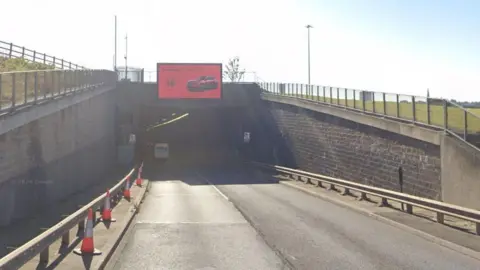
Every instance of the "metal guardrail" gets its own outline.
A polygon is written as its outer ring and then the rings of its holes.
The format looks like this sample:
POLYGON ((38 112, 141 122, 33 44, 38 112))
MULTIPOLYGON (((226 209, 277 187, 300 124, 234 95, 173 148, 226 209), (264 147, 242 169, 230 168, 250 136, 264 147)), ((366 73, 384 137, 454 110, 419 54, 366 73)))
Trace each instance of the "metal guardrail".
POLYGON ((105 86, 116 86, 116 76, 115 72, 106 70, 41 70, 39 71, 6 72, 0 73, 0 113, 8 112, 12 112, 24 107, 55 99, 55 98, 72 94, 105 86))
POLYGON ((264 169, 271 170, 289 175, 296 180, 302 180, 303 177, 307 183, 315 183, 319 186, 323 186, 324 182, 330 185, 330 189, 335 189, 336 185, 344 188, 342 195, 350 194, 350 189, 361 193, 359 199, 363 200, 367 199, 367 195, 373 195, 381 198, 380 206, 384 206, 388 205, 388 200, 399 202, 405 204, 407 213, 413 214, 413 207, 421 208, 436 213, 436 221, 439 223, 444 223, 444 215, 450 216, 475 223, 476 227, 476 234, 480 236, 480 211, 446 203, 407 194, 348 181, 295 169, 279 166, 255 162, 249 162, 255 166, 264 169))
MULTIPOLYGON (((360 112, 393 119, 442 130, 476 146, 480 145, 480 117, 474 113, 475 109, 466 109, 455 103, 444 99, 416 96, 342 88, 336 87, 287 83, 270 83, 262 82, 258 85, 267 92, 272 94, 301 99, 312 101, 331 106, 335 106, 360 112)), ((480 108, 478 112, 480 115, 480 108)))
MULTIPOLYGON (((62 237, 62 245, 70 246, 70 231, 74 226, 78 226, 78 232, 84 232, 85 220, 88 214, 88 210, 92 207, 95 216, 95 210, 103 206, 107 194, 104 193, 92 201, 44 232, 20 247, 0 259, 0 269, 18 269, 37 255, 40 254, 40 262, 48 262, 49 256, 49 246, 62 237)), ((132 169, 122 180, 109 190, 111 198, 120 195, 127 179, 133 175, 135 169, 132 169)))
POLYGON ((40 53, 34 50, 28 49, 22 46, 18 46, 12 43, 8 43, 0 40, 0 57, 9 58, 21 58, 31 62, 38 63, 51 66, 54 68, 75 70, 82 69, 86 69, 85 67, 81 66, 57 57, 48 55, 44 53, 40 53))

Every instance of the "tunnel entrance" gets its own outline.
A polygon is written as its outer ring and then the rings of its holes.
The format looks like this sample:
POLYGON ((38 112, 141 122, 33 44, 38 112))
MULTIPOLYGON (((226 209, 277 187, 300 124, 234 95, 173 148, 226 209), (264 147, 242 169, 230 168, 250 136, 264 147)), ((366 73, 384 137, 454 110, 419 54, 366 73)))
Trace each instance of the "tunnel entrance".
POLYGON ((167 167, 204 166, 210 165, 217 166, 224 164, 239 162, 238 154, 242 145, 245 126, 244 120, 244 107, 211 107, 187 109, 176 107, 168 108, 148 107, 142 109, 140 114, 138 142, 136 146, 136 160, 167 167), (158 144, 168 147, 168 155, 164 157, 158 157, 158 144), (155 154, 155 148, 157 144, 157 158, 155 154))

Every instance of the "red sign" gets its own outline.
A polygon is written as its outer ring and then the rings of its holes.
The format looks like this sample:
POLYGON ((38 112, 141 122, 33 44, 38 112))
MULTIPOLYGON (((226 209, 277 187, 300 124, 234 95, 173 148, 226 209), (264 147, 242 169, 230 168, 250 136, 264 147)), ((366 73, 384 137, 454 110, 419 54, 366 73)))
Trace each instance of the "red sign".
POLYGON ((222 64, 211 64, 181 63, 157 63, 157 74, 158 96, 161 99, 222 99, 222 64))

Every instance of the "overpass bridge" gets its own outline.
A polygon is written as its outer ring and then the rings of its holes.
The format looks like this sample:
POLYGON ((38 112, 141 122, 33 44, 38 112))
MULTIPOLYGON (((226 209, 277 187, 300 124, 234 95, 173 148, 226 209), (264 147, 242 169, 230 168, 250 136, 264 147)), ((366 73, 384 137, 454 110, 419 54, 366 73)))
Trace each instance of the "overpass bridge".
MULTIPOLYGON (((45 268, 184 269, 478 269, 480 223, 478 174, 477 117, 467 110, 444 100, 321 86, 277 83, 224 83, 222 100, 158 100, 156 84, 116 80, 117 74, 104 70, 65 70, 0 74, 3 105, 0 126, 1 206, 2 244, 8 247, 0 260, 0 269, 35 269, 39 263, 45 268), (83 233, 89 207, 95 209, 105 201, 104 186, 80 204, 73 207, 41 231, 21 224, 26 218, 69 199, 81 190, 90 190, 112 177, 111 171, 135 179, 141 165, 147 185, 131 187, 135 194, 133 200, 113 199, 119 222, 105 226, 95 222, 96 246, 104 251, 100 256, 86 258, 73 254, 72 249, 81 245, 82 233, 72 240, 73 228, 83 233), (171 148, 170 159, 161 162, 154 158, 152 145, 157 142, 168 142, 171 148), (26 231, 22 241, 11 244, 5 236, 21 228, 26 231), (129 219, 129 206, 138 209, 141 202, 141 209, 129 219), (367 197, 383 207, 377 208, 366 202, 367 197), (250 143, 244 143, 244 132, 251 134, 250 143), (350 196, 332 196, 337 189, 350 196), (311 185, 328 186, 328 191, 311 185), (137 142, 128 141, 134 133, 137 142)), ((123 178, 110 192, 120 195, 128 178, 123 178)), ((117 182, 105 184, 110 188, 117 182)))

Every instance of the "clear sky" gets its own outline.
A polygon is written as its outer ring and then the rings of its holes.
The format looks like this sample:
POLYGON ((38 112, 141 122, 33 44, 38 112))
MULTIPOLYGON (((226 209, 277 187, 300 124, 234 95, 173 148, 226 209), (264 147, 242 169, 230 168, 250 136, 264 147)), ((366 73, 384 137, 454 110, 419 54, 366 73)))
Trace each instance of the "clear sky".
POLYGON ((112 68, 114 49, 114 15, 118 15, 118 65, 124 65, 124 35, 128 33, 128 64, 154 71, 156 62, 226 62, 230 57, 238 56, 245 69, 256 72, 263 81, 307 83, 307 23, 315 26, 311 31, 311 82, 315 84, 410 94, 425 95, 428 87, 432 96, 454 98, 461 100, 480 100, 480 1, 470 0, 241 0, 135 0, 85 0, 81 1, 49 0, 15 0, 2 3, 0 21, 1 40, 18 44, 94 68, 112 68))

